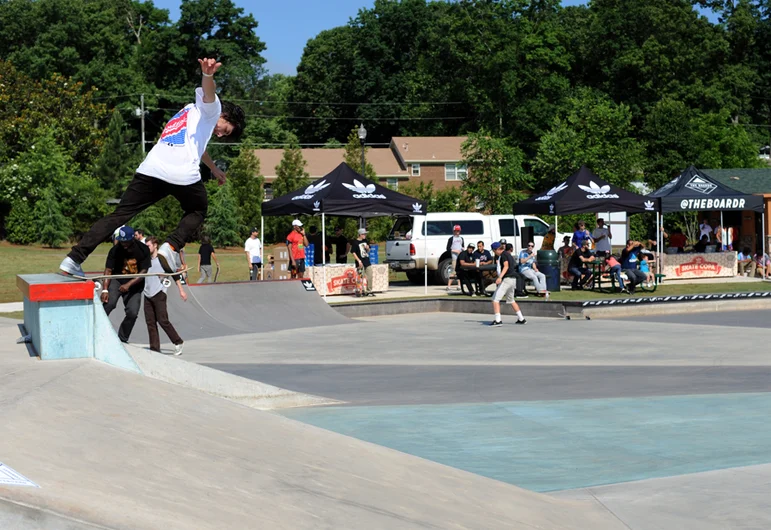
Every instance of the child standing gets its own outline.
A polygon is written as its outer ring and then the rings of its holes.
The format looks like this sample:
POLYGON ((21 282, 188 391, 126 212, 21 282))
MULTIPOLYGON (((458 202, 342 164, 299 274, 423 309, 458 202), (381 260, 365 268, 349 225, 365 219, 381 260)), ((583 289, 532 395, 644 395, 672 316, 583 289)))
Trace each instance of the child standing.
POLYGON ((640 253, 639 267, 639 271, 646 274, 646 287, 652 287, 653 283, 655 279, 654 274, 650 270, 648 259, 648 255, 640 253))
MULTIPOLYGON (((144 309, 151 351, 160 352, 160 339, 158 329, 159 324, 175 346, 174 355, 181 355, 183 348, 183 341, 168 318, 166 288, 158 276, 148 276, 145 280, 144 294, 145 300, 144 309)), ((147 272, 151 273, 164 273, 163 268, 158 257, 158 241, 156 237, 151 236, 146 239, 146 243, 151 253, 151 265, 147 272)), ((182 286, 179 276, 175 276, 180 295, 183 301, 187 301, 187 296, 182 286)))

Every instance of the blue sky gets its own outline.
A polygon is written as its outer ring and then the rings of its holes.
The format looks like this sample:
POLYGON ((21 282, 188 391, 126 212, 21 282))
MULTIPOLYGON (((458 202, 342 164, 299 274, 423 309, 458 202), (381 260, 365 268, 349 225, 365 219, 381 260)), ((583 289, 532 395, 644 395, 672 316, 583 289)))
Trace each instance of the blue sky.
MULTIPOLYGON (((360 8, 371 8, 374 4, 374 0, 234 0, 237 5, 253 15, 258 22, 257 34, 267 47, 264 56, 267 61, 266 66, 270 73, 294 74, 307 41, 323 30, 346 24, 350 18, 355 16, 360 8)), ((154 0, 154 6, 169 10, 172 20, 176 20, 179 15, 180 0, 154 0)), ((576 5, 585 3, 585 0, 563 0, 563 5, 576 5)))

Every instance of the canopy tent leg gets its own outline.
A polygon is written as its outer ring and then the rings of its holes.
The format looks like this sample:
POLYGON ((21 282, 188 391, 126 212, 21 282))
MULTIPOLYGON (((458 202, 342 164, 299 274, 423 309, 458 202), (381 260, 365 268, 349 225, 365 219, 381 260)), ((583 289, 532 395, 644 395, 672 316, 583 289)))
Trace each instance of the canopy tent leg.
POLYGON ((424 220, 424 226, 423 230, 424 234, 424 294, 428 295, 428 289, 427 285, 428 283, 427 254, 427 214, 424 220))
POLYGON ((261 239, 260 252, 260 261, 262 265, 260 268, 260 280, 263 281, 264 279, 264 270, 266 265, 264 261, 264 243, 265 239, 264 232, 264 216, 261 216, 260 235, 261 239))
POLYGON ((728 231, 727 229, 724 225, 723 215, 723 211, 721 209, 720 214, 720 232, 721 230, 720 237, 720 244, 721 248, 717 250, 719 251, 723 251, 723 246, 726 242, 727 237, 723 237, 728 235, 728 231))
POLYGON ((763 210, 762 215, 762 251, 763 255, 761 260, 763 264, 763 280, 767 279, 766 273, 767 265, 765 260, 766 248, 766 244, 765 221, 765 213, 763 210))
POLYGON ((656 240, 657 252, 654 258, 656 262, 656 274, 660 273, 661 259, 662 249, 663 251, 662 242, 661 226, 662 224, 662 216, 660 212, 656 212, 656 240))
MULTIPOLYGON (((325 215, 323 211, 321 215, 322 223, 322 245, 321 249, 322 255, 323 280, 324 288, 324 292, 323 297, 325 300, 327 296, 327 292, 326 271, 326 259, 325 246, 326 248, 325 239, 325 215)), ((317 251, 314 249, 314 253, 317 251)))

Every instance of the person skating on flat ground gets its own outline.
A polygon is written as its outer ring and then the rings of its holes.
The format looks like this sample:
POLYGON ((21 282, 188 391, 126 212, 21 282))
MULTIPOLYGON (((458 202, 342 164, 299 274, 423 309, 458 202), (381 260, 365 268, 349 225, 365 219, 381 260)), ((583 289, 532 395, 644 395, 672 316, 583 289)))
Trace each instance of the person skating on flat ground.
POLYGON ((174 232, 170 234, 158 251, 159 259, 166 272, 174 272, 182 268, 179 252, 204 221, 208 205, 206 190, 201 179, 199 165, 201 160, 212 169, 212 173, 222 185, 225 181, 225 173, 218 169, 205 151, 212 134, 218 137, 239 137, 245 125, 243 109, 230 103, 221 103, 215 92, 216 88, 213 76, 222 65, 214 59, 199 59, 202 72, 202 84, 196 91, 196 101, 180 110, 166 125, 159 140, 138 168, 133 179, 123 194, 119 205, 113 213, 96 222, 62 262, 60 268, 63 272, 74 275, 83 275, 81 265, 97 246, 108 238, 113 231, 150 206, 169 195, 175 196, 185 213, 174 232))
POLYGON ((515 259, 509 253, 505 251, 505 247, 499 242, 494 242, 491 247, 496 257, 500 263, 500 271, 499 276, 495 282, 497 286, 493 297, 494 321, 489 325, 494 326, 502 326, 500 307, 500 302, 505 296, 507 301, 511 304, 518 318, 516 324, 525 324, 526 320, 523 315, 515 299, 516 280, 512 273, 516 267, 515 259))
MULTIPOLYGON (((168 318, 166 288, 163 284, 162 279, 157 276, 150 276, 145 279, 143 294, 145 298, 144 311, 151 351, 160 352, 160 339, 158 329, 159 324, 171 341, 175 346, 174 355, 181 355, 183 348, 183 341, 168 318)), ((157 237, 151 236, 145 241, 150 252, 151 264, 148 273, 160 273, 164 272, 157 253, 159 247, 157 237)), ((188 299, 178 275, 175 277, 180 296, 184 302, 188 299)))

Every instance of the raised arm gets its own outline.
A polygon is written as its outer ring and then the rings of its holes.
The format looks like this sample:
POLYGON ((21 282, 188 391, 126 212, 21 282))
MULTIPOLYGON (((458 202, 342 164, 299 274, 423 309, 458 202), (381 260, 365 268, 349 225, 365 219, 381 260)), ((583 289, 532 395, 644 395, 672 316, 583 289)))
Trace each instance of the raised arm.
POLYGON ((213 77, 217 70, 221 67, 221 63, 217 62, 216 59, 206 58, 202 59, 198 59, 202 73, 202 81, 201 86, 204 93, 203 101, 206 103, 212 103, 215 101, 216 93, 216 84, 213 77))

